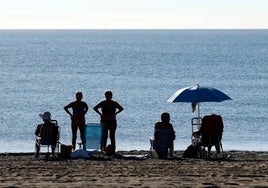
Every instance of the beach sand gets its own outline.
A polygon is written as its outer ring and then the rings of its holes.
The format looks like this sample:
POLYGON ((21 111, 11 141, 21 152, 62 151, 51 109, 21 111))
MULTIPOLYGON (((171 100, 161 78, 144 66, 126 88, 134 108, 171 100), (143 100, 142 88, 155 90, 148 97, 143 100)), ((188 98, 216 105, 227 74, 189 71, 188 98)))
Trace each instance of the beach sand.
MULTIPOLYGON (((34 153, 4 153, 0 154, 0 187, 111 187, 206 187, 268 187, 268 152, 252 152, 232 151, 223 153, 227 158, 211 159, 188 159, 182 158, 183 151, 175 151, 175 158, 165 160, 156 158, 155 156, 140 160, 133 158, 109 157, 97 156, 96 158, 87 160, 83 159, 53 160, 39 160, 34 158, 34 153)), ((140 154, 144 155, 149 154, 149 151, 122 151, 117 153, 120 157, 124 154, 136 155, 140 154)))

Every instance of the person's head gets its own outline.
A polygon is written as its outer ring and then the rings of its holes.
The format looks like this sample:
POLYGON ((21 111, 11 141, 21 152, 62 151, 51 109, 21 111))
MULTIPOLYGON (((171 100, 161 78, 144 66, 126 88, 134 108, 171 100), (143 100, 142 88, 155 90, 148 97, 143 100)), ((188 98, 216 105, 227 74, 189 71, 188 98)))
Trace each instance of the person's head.
POLYGON ((83 96, 82 92, 77 92, 76 95, 76 99, 77 101, 81 101, 83 97, 83 96))
POLYGON ((170 119, 170 114, 166 112, 165 112, 161 114, 161 121, 167 123, 169 123, 170 119))
POLYGON ((44 114, 40 114, 38 115, 42 118, 44 122, 52 120, 51 119, 51 113, 47 111, 48 112, 44 112, 44 114))
POLYGON ((113 95, 112 93, 113 92, 109 90, 105 92, 105 96, 107 100, 111 100, 113 95))

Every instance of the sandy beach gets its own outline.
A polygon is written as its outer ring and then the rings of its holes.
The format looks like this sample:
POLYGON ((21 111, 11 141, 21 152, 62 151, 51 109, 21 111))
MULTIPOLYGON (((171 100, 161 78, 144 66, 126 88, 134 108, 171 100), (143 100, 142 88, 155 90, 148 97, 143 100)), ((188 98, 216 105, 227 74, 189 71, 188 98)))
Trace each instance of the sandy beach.
POLYGON ((159 159, 154 156, 143 159, 120 157, 126 155, 134 156, 135 155, 148 155, 149 151, 120 151, 116 157, 95 156, 94 158, 86 160, 82 159, 52 160, 47 161, 34 158, 34 153, 4 153, 0 154, 0 186, 3 187, 268 187, 268 152, 252 152, 232 151, 224 153, 225 158, 199 159, 190 159, 182 158, 183 151, 175 151, 175 158, 164 160, 159 159))

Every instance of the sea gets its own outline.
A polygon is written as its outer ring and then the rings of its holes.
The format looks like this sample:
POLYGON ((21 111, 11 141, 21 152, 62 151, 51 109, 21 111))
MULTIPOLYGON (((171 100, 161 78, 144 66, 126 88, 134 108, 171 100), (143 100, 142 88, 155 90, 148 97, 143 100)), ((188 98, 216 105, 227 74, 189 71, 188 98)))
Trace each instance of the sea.
POLYGON ((34 152, 35 128, 42 120, 38 115, 46 111, 50 111, 53 119, 57 120, 60 127, 60 141, 64 144, 71 145, 71 135, 70 116, 63 110, 64 106, 75 100, 75 93, 79 91, 83 92, 83 100, 89 105, 89 110, 86 116, 87 123, 99 122, 99 116, 92 108, 99 102, 104 99, 104 92, 110 89, 113 93, 113 99, 124 107, 124 111, 117 115, 118 126, 116 133, 117 150, 150 150, 150 144, 149 140, 153 135, 155 121, 159 121, 162 112, 170 113, 172 124, 176 133, 175 150, 185 150, 191 143, 191 136, 192 130, 191 119, 197 116, 197 112, 192 112, 191 103, 168 103, 167 100, 173 93, 182 88, 198 84, 204 87, 213 87, 227 94, 232 100, 217 102, 206 102, 200 103, 200 115, 219 114, 223 117, 224 128, 222 144, 224 151, 238 150, 245 151, 268 151, 268 30, 0 30, 0 153, 34 152))

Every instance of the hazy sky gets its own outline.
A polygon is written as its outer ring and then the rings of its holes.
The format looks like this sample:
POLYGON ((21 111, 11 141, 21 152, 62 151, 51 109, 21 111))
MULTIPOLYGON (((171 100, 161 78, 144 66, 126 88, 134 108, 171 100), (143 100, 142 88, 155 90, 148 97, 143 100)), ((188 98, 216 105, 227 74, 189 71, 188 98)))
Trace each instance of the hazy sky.
POLYGON ((228 29, 246 28, 268 29, 268 0, 0 0, 0 29, 28 28, 31 29, 55 29, 59 28, 64 29, 153 29, 183 29, 187 28, 191 29, 196 28, 219 28, 228 29))

